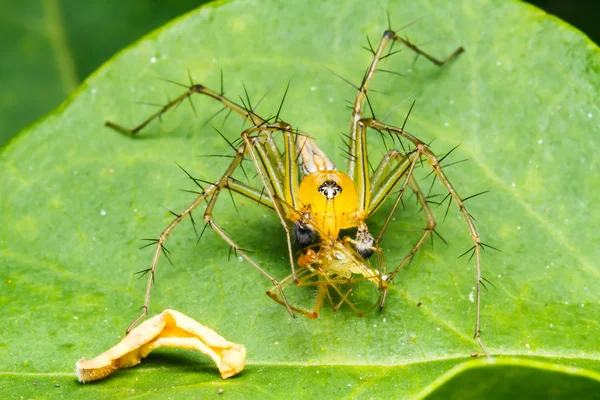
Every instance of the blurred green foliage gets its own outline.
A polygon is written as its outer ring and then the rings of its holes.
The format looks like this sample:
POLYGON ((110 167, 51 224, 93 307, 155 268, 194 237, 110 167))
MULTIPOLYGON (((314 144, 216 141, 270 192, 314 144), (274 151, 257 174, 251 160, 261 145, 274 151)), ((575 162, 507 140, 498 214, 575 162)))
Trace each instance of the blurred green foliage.
POLYGON ((0 0, 0 37, 2 41, 2 62, 0 66, 0 146, 24 128, 55 108, 80 85, 83 80, 116 52, 170 20, 207 2, 206 0, 159 0, 126 2, 114 0, 76 2, 62 0, 47 0, 16 2, 8 0, 0 0))

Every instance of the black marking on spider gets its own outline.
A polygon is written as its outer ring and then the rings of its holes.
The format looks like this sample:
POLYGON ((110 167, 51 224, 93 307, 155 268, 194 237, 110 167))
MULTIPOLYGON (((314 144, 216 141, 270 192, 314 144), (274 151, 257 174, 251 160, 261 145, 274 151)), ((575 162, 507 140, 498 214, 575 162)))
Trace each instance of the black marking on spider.
POLYGON ((333 199, 339 194, 342 192, 342 189, 335 181, 331 180, 326 180, 318 189, 319 193, 323 194, 328 200, 332 200, 333 199))

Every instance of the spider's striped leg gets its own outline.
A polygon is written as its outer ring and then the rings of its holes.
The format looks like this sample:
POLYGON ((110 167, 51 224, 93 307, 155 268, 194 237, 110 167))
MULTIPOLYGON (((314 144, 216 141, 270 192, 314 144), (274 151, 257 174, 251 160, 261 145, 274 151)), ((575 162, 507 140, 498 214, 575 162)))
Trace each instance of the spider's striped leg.
MULTIPOLYGON (((414 169, 421 156, 420 150, 417 150, 405 156, 397 151, 388 152, 374 173, 374 182, 380 186, 373 186, 373 191, 376 195, 370 215, 382 204, 402 179, 404 180, 399 191, 394 204, 378 236, 375 241, 375 247, 379 248, 379 244, 398 206, 401 202, 407 185, 409 185, 417 195, 420 202, 426 215, 428 225, 420 239, 406 258, 404 262, 385 278, 386 282, 391 282, 395 277, 401 268, 406 264, 406 260, 410 260, 420 247, 435 226, 435 221, 422 193, 413 177, 414 169), (389 173, 384 177, 383 173, 386 169, 389 173), (397 164, 393 169, 392 164, 397 164)), ((385 292, 384 297, 380 305, 382 309, 385 301, 385 292)))
MULTIPOLYGON (((297 167, 295 159, 294 134, 292 127, 284 122, 277 122, 273 124, 253 127, 248 129, 241 134, 242 140, 249 152, 268 197, 271 201, 282 226, 285 232, 287 243, 290 266, 294 280, 296 281, 296 272, 290 230, 286 220, 289 214, 283 209, 284 205, 288 207, 291 206, 294 210, 298 188, 298 182, 297 167), (283 133, 285 146, 285 170, 283 176, 267 154, 268 144, 268 139, 272 138, 271 134, 278 131, 283 133), (266 133, 267 146, 264 145, 265 138, 266 133)), ((289 305, 286 305, 290 311, 289 305)))
POLYGON ((439 180, 447 191, 448 195, 457 206, 467 225, 468 232, 474 245, 468 252, 472 251, 472 255, 475 259, 476 271, 476 323, 474 336, 485 354, 489 357, 489 354, 480 336, 481 293, 482 284, 481 265, 481 250, 484 245, 472 218, 467 209, 464 202, 449 180, 444 171, 437 156, 432 152, 426 144, 403 129, 389 125, 373 119, 367 118, 360 121, 365 125, 377 130, 390 132, 408 140, 415 146, 414 154, 418 154, 424 156, 439 180))
MULTIPOLYGON (((368 216, 372 215, 390 195, 402 179, 404 179, 402 186, 393 207, 388 216, 376 240, 377 247, 398 206, 401 201, 407 184, 408 184, 416 195, 424 213, 426 218, 427 225, 421 237, 400 265, 386 277, 386 282, 391 282, 397 274, 408 262, 435 228, 436 222, 423 193, 417 183, 413 176, 414 167, 420 156, 417 152, 406 155, 397 150, 390 150, 384 157, 372 175, 372 186, 371 191, 373 200, 368 211, 368 216)), ((383 274, 387 274, 386 270, 383 274)))
POLYGON ((407 40, 397 35, 397 33, 391 30, 386 30, 383 35, 376 49, 371 48, 373 55, 373 59, 370 66, 364 76, 361 84, 359 88, 352 107, 352 115, 350 129, 347 168, 347 173, 354 181, 359 194, 359 211, 364 211, 368 208, 369 198, 369 189, 367 157, 365 132, 361 130, 360 122, 363 118, 365 101, 368 101, 367 93, 371 84, 376 71, 381 60, 395 53, 390 53, 384 54, 387 47, 396 41, 401 43, 419 55, 423 56, 438 66, 442 66, 465 50, 461 47, 457 48, 453 53, 444 60, 440 60, 424 52, 415 45, 407 40))
POLYGON ((147 126, 151 122, 158 118, 162 117, 165 113, 172 109, 177 107, 181 103, 188 99, 195 94, 201 94, 212 98, 222 103, 224 107, 240 115, 254 125, 262 124, 265 120, 250 110, 230 100, 221 94, 216 92, 205 86, 200 84, 191 84, 187 90, 173 100, 162 106, 160 110, 153 114, 141 123, 133 128, 128 128, 110 121, 105 121, 105 126, 109 127, 123 133, 131 135, 135 135, 147 126))

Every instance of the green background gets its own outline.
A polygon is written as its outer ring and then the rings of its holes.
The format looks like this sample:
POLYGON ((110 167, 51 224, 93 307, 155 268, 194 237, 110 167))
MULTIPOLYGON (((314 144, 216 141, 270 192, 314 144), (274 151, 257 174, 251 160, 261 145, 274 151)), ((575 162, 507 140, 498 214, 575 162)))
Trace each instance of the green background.
MULTIPOLYGON (((92 76, 66 104, 12 141, 0 154, 2 217, 0 244, 2 324, 0 390, 12 397, 78 397, 113 398, 119 395, 184 397, 216 394, 220 387, 230 397, 448 397, 524 395, 582 397, 598 394, 599 283, 595 195, 600 179, 594 155, 598 150, 598 96, 600 61, 596 45, 564 23, 524 4, 509 2, 390 2, 374 8, 358 2, 310 2, 297 8, 272 2, 238 1, 204 8, 177 21, 126 50, 92 76), (470 246, 464 224, 454 207, 439 230, 451 245, 424 249, 396 280, 384 311, 358 319, 350 310, 326 311, 315 321, 288 318, 284 309, 262 294, 270 285, 246 263, 228 256, 228 247, 211 231, 197 244, 189 221, 169 241, 174 266, 161 262, 151 306, 153 314, 170 307, 188 314, 248 348, 248 367, 239 377, 221 382, 213 366, 199 355, 175 351, 159 351, 138 367, 117 373, 104 382, 82 386, 74 380, 72 369, 78 357, 92 358, 117 342, 141 303, 145 282, 132 274, 148 265, 150 250, 138 250, 139 239, 156 235, 172 218, 163 207, 180 210, 193 199, 179 188, 193 189, 175 162, 204 179, 215 180, 228 161, 200 158, 200 154, 225 154, 229 147, 212 132, 211 123, 233 140, 241 130, 241 122, 233 118, 202 124, 220 107, 206 99, 195 99, 197 118, 187 104, 149 128, 137 141, 103 128, 105 118, 132 125, 154 110, 137 102, 163 102, 183 90, 157 78, 186 82, 188 68, 196 81, 218 88, 221 68, 224 72, 227 94, 237 100, 244 81, 254 101, 269 92, 258 111, 267 115, 275 112, 286 83, 293 80, 282 118, 312 134, 339 165, 343 165, 338 132, 347 130, 349 114, 344 101, 351 101, 355 90, 331 74, 327 68, 357 83, 371 59, 362 48, 367 34, 375 42, 386 26, 386 8, 396 28, 425 16, 405 32, 418 43, 436 39, 425 48, 440 57, 462 44, 468 51, 442 70, 404 52, 386 60, 386 68, 404 73, 405 77, 379 74, 373 86, 386 94, 371 96, 376 112, 384 115, 412 93, 419 99, 406 128, 427 142, 435 138, 432 149, 440 154, 461 143, 449 161, 471 160, 448 169, 449 176, 463 197, 489 188, 490 194, 468 201, 485 241, 504 251, 483 254, 484 275, 495 285, 484 293, 483 321, 484 338, 497 364, 468 358, 478 347, 472 339, 474 263, 456 257, 470 246)), ((226 195, 214 216, 268 271, 282 278, 287 274, 285 241, 275 216, 247 201, 237 200, 237 212, 226 195)), ((391 266, 406 254, 425 222, 412 200, 397 217, 381 245, 391 266)), ((364 305, 377 296, 369 285, 361 285, 354 301, 364 305)), ((371 154, 376 163, 384 147, 376 137, 371 143, 371 154)), ((408 106, 403 105, 387 122, 401 125, 408 106)), ((299 301, 311 302, 312 292, 298 288, 299 301)), ((384 210, 370 224, 376 232, 385 218, 384 210)), ((435 211, 440 222, 444 214, 443 206, 435 211)))

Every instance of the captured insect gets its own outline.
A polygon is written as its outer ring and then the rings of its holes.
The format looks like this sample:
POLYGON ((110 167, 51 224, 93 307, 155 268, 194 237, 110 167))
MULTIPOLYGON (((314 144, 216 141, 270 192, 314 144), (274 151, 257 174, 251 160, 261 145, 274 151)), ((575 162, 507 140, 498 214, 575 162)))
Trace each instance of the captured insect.
POLYGON ((187 90, 136 127, 129 129, 109 121, 105 125, 126 134, 135 135, 150 123, 195 94, 211 97, 222 104, 224 110, 238 114, 252 126, 244 130, 236 142, 229 142, 234 151, 231 162, 218 180, 203 186, 199 180, 187 174, 200 188, 197 198, 176 216, 152 243, 156 246, 150 266, 146 271, 149 275, 144 304, 141 312, 128 329, 128 333, 148 312, 151 290, 159 258, 166 250, 164 245, 175 228, 198 207, 205 203, 204 220, 233 250, 273 283, 267 295, 285 307, 292 317, 297 313, 315 319, 326 301, 336 310, 345 305, 359 316, 384 306, 389 285, 435 231, 436 222, 427 200, 414 175, 416 167, 428 165, 447 193, 446 197, 456 204, 464 220, 473 245, 466 253, 475 259, 477 283, 475 337, 485 354, 490 356, 480 336, 480 319, 482 279, 480 253, 484 246, 471 215, 440 164, 444 157, 437 157, 428 145, 404 129, 406 119, 402 127, 392 126, 374 118, 364 117, 365 105, 371 106, 367 95, 380 61, 395 53, 392 46, 397 42, 440 67, 458 56, 464 49, 459 47, 445 59, 436 59, 389 28, 383 34, 377 47, 368 46, 374 57, 359 86, 352 105, 350 131, 348 135, 346 172, 341 172, 318 146, 314 138, 285 122, 279 117, 289 86, 285 91, 276 115, 265 119, 256 113, 248 99, 238 104, 205 86, 191 82, 187 90), (276 279, 255 261, 222 227, 213 217, 213 209, 225 190, 247 198, 274 212, 281 223, 286 237, 291 275, 281 280, 276 279), (414 194, 426 218, 426 227, 410 251, 396 267, 388 269, 379 244, 408 187, 414 194), (378 165, 371 169, 367 145, 367 134, 374 131, 394 137, 401 148, 387 151, 378 165), (316 303, 311 311, 289 301, 285 293, 289 285, 308 286, 316 289, 316 303), (351 300, 354 283, 368 280, 378 292, 378 300, 363 310, 351 300), (377 236, 370 231, 368 220, 388 200, 394 203, 377 236), (261 183, 253 185, 231 177, 244 161, 250 161, 261 183), (356 230, 352 237, 340 232, 350 229, 356 230), (294 246, 300 252, 296 260, 294 246))

